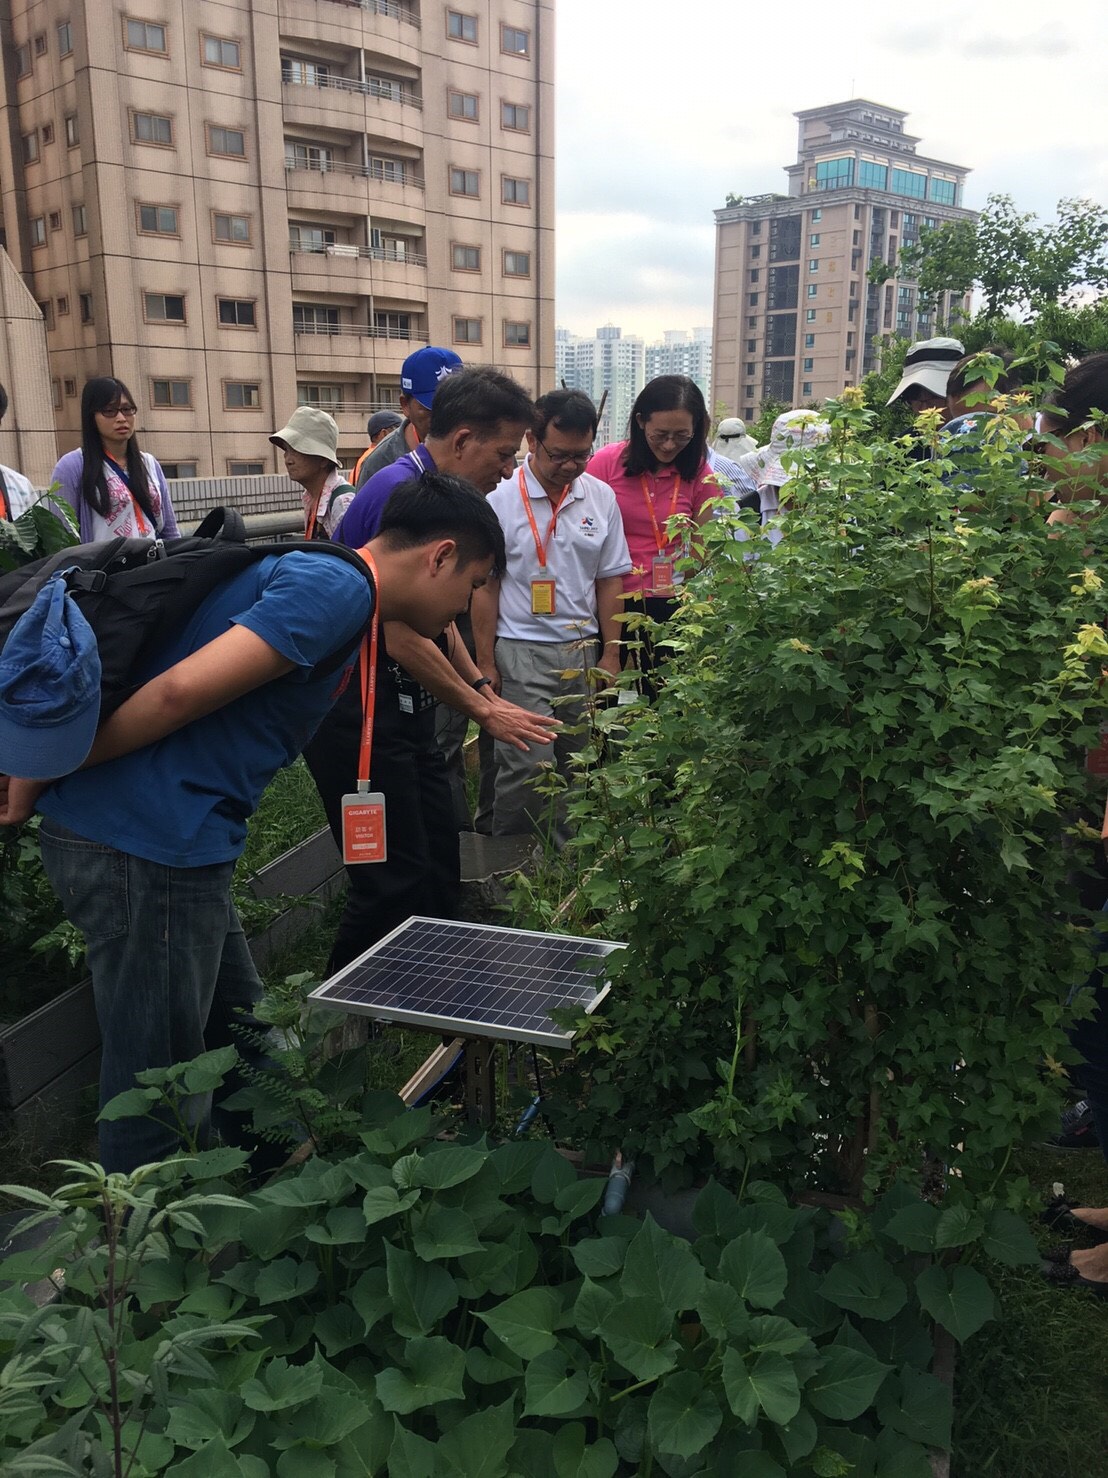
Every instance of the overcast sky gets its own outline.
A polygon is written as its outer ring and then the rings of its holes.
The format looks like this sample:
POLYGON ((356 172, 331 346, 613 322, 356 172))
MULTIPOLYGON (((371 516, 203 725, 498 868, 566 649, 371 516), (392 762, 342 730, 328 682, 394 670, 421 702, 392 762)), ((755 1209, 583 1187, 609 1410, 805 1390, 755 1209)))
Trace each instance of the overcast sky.
POLYGON ((971 167, 964 204, 978 208, 990 192, 1009 193, 1020 207, 1050 218, 1059 197, 1081 194, 1108 203, 1108 7, 1103 0, 1070 0, 1056 9, 1037 0, 980 0, 975 4, 933 0, 929 7, 897 7, 874 0, 818 7, 800 0, 752 4, 750 0, 557 0, 558 226, 557 323, 586 336, 608 321, 650 339, 666 329, 710 325, 715 231, 713 214, 727 195, 787 191, 783 166, 796 160, 797 111, 861 96, 909 112, 905 130, 920 137, 919 153, 971 167))

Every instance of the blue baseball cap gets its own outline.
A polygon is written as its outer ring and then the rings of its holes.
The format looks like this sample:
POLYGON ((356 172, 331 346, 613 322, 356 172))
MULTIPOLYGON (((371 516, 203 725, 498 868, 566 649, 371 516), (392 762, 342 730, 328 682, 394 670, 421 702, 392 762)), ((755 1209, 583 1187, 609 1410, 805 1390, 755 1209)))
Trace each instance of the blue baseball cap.
POLYGON ((58 572, 41 588, 32 604, 14 625, 0 653, 0 773, 27 779, 54 779, 76 770, 86 760, 96 735, 100 711, 101 663, 93 630, 66 589, 64 572, 58 572))
POLYGON ((436 389, 443 380, 464 367, 461 358, 454 352, 440 347, 428 346, 416 351, 404 360, 401 372, 401 390, 425 407, 430 408, 436 389))

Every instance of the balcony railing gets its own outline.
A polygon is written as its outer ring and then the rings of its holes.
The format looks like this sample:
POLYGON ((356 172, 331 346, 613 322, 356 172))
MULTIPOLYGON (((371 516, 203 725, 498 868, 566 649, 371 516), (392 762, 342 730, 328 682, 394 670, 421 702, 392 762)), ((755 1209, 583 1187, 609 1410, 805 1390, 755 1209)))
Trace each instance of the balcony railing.
POLYGON ((311 87, 349 92, 395 102, 418 109, 422 109, 422 98, 413 89, 398 82, 371 79, 364 81, 334 73, 314 73, 309 76, 295 75, 282 71, 282 81, 285 85, 311 87))
POLYGON ((424 179, 406 171, 399 173, 371 161, 368 165, 331 160, 309 159, 295 159, 286 157, 285 166, 287 172, 306 171, 324 174, 335 173, 343 175, 370 178, 423 190, 424 179))
POLYGON ((319 323, 294 325, 294 336, 328 336, 345 335, 419 342, 429 342, 427 330, 415 326, 405 329, 397 327, 360 324, 336 324, 319 323))
POLYGON ((343 243, 327 244, 317 246, 290 239, 289 249, 291 253, 298 253, 389 261, 421 267, 427 267, 427 257, 423 254, 412 251, 403 251, 386 246, 374 247, 343 243))
POLYGON ((327 0, 327 3, 336 3, 344 5, 348 8, 357 8, 375 14, 399 20, 416 28, 421 26, 420 16, 407 6, 395 3, 395 0, 327 0))

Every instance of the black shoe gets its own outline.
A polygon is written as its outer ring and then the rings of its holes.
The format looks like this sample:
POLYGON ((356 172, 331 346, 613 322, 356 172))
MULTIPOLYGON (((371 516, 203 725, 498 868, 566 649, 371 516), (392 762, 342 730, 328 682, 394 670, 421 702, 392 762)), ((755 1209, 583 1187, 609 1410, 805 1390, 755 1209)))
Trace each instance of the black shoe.
POLYGON ((1056 1150, 1087 1149, 1099 1149, 1099 1141, 1089 1100, 1082 1100, 1062 1114, 1060 1132, 1045 1140, 1045 1147, 1056 1150))
POLYGON ((1064 1196, 1058 1195, 1040 1214, 1039 1218, 1041 1222, 1061 1235, 1081 1240, 1084 1246, 1096 1246, 1108 1242, 1108 1231, 1104 1231, 1073 1215, 1073 1206, 1064 1196))
POLYGON ((1063 1262, 1055 1261, 1045 1261, 1041 1266, 1041 1274, 1045 1281, 1060 1286, 1086 1289, 1096 1297, 1108 1298, 1108 1282, 1104 1281, 1086 1279, 1069 1260, 1063 1262))

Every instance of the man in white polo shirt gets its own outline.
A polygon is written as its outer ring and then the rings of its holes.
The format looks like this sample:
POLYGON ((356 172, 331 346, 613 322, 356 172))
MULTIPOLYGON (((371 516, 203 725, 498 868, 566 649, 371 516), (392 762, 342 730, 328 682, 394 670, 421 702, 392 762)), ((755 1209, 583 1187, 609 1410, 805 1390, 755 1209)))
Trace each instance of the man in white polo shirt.
MULTIPOLYGON (((502 481, 488 499, 503 528, 507 550, 506 572, 474 594, 471 612, 478 666, 494 688, 510 701, 559 718, 571 729, 581 725, 585 717, 589 669, 600 668, 614 678, 620 670, 620 623, 622 578, 632 567, 615 494, 607 484, 584 472, 597 431, 597 413, 590 398, 581 392, 560 389, 538 399, 533 429, 527 433, 528 455, 514 475, 502 481)), ((498 742, 493 834, 503 836, 547 829, 548 800, 533 784, 551 757, 549 750, 520 751, 498 742)), ((569 756, 584 743, 585 734, 560 732, 553 742, 553 763, 564 774, 569 756)), ((558 808, 552 839, 560 846, 568 837, 562 804, 558 808)))

